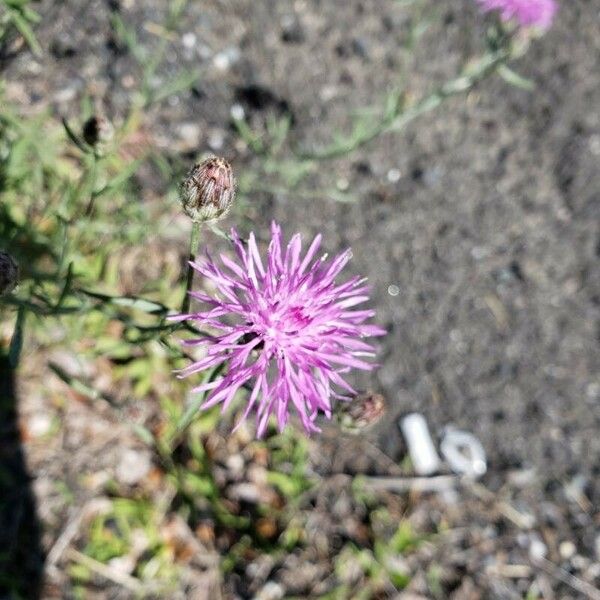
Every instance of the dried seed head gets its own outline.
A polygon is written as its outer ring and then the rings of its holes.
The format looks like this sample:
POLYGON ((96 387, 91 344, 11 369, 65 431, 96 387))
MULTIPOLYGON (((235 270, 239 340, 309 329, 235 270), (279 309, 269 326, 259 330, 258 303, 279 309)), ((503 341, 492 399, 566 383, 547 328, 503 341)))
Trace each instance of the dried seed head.
POLYGON ((15 288, 18 282, 19 272, 18 265, 10 255, 0 250, 0 295, 8 294, 15 288))
POLYGON ((348 402, 340 402, 336 408, 336 417, 342 429, 349 433, 359 433, 368 429, 380 420, 386 410, 386 402, 384 397, 380 394, 375 393, 371 391, 367 391, 359 394, 348 402))
POLYGON ((235 195, 235 181, 230 164, 225 159, 213 156, 195 165, 190 171, 181 186, 181 199, 184 211, 194 222, 204 222, 217 220, 223 217, 230 209, 235 195))
POLYGON ((112 123, 105 117, 100 115, 96 115, 89 118, 84 124, 82 132, 84 140, 98 152, 104 152, 114 137, 114 129, 112 123))

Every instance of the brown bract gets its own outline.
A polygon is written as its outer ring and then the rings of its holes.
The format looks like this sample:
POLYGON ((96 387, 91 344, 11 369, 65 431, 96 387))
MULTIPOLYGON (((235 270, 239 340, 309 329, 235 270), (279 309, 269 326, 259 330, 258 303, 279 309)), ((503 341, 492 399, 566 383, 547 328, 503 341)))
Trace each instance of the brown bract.
POLYGON ((351 401, 340 403, 336 409, 337 417, 343 429, 348 432, 355 433, 362 431, 376 424, 381 418, 386 410, 386 402, 383 395, 371 391, 367 391, 356 395, 351 401))
POLYGON ((231 166, 225 159, 218 157, 211 157, 193 166, 183 182, 181 189, 181 198, 184 211, 194 222, 205 222, 219 220, 230 210, 235 194, 235 182, 231 166))
POLYGON ((114 128, 111 122, 105 117, 101 115, 94 115, 87 120, 83 125, 82 134, 85 141, 97 151, 101 153, 105 152, 108 146, 112 142, 114 135, 114 128))

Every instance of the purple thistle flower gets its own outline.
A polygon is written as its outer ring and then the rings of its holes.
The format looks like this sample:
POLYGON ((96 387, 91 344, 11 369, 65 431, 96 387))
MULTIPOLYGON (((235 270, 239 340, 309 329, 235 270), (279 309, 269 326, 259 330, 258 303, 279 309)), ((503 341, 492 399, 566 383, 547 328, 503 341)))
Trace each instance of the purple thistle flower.
POLYGON ((554 0, 477 0, 484 12, 498 10, 503 21, 516 20, 520 26, 525 27, 535 26, 545 30, 549 28, 558 9, 558 6, 554 0))
POLYGON ((301 236, 295 234, 282 254, 282 229, 274 222, 265 263, 261 259, 254 235, 250 234, 246 248, 234 228, 231 232, 238 263, 221 254, 223 270, 208 256, 203 263, 190 263, 195 270, 214 284, 219 292, 213 296, 191 291, 191 297, 208 304, 209 308, 200 312, 175 316, 176 320, 193 320, 196 324, 217 329, 220 335, 183 342, 194 346, 207 345, 207 355, 179 372, 182 378, 226 362, 229 370, 221 379, 195 387, 194 392, 211 391, 202 408, 206 409, 221 403, 224 412, 239 388, 248 384, 250 392, 246 408, 237 428, 256 406, 257 437, 264 435, 270 414, 276 415, 279 431, 286 426, 291 408, 296 410, 307 433, 320 431, 314 422, 319 412, 331 417, 331 398, 345 399, 331 388, 355 392, 342 376, 352 368, 371 370, 375 365, 364 358, 374 356, 374 348, 362 338, 384 335, 386 330, 364 322, 375 314, 373 310, 354 310, 355 306, 368 300, 366 281, 356 276, 341 284, 334 281, 352 256, 349 250, 328 261, 325 256, 315 260, 322 236, 317 234, 303 259, 301 255, 301 236))

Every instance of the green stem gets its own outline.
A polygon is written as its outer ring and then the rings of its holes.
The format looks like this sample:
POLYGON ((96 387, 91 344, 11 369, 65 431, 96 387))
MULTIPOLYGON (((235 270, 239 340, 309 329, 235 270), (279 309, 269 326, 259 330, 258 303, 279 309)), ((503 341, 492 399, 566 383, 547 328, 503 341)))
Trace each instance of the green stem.
POLYGON ((510 51, 506 48, 501 48, 493 52, 488 52, 474 64, 468 67, 457 77, 447 82, 412 106, 405 109, 401 102, 396 102, 396 107, 379 122, 368 129, 327 147, 313 151, 299 153, 299 158, 306 160, 324 160, 337 158, 345 155, 365 145, 382 134, 387 132, 400 130, 414 119, 436 108, 446 99, 459 94, 468 92, 477 84, 492 74, 510 58, 510 51))
POLYGON ((98 158, 94 152, 92 159, 92 163, 88 174, 86 178, 86 182, 85 191, 89 196, 88 201, 84 215, 88 217, 92 214, 94 206, 95 200, 94 188, 95 188, 97 172, 97 168, 98 158))
MULTIPOLYGON (((190 239, 189 254, 188 262, 193 262, 195 259, 198 251, 200 236, 201 223, 193 221, 190 239)), ((194 274, 194 270, 190 264, 188 265, 185 294, 182 303, 181 310, 182 314, 187 314, 189 311, 191 298, 190 297, 190 292, 192 287, 194 274)))
POLYGON ((8 360, 11 367, 16 370, 19 362, 22 349, 26 314, 27 309, 24 306, 20 306, 18 310, 16 323, 9 347, 8 360))

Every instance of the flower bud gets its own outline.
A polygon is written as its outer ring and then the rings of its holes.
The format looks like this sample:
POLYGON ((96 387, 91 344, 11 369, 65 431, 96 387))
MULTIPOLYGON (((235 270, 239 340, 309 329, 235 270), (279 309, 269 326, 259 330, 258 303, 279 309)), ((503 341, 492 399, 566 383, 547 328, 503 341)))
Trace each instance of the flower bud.
POLYGON ((83 137, 86 143, 93 147, 96 152, 103 153, 112 141, 114 136, 114 130, 113 126, 109 120, 103 116, 99 115, 94 115, 85 122, 82 131, 83 137))
POLYGON ((0 250, 0 295, 8 294, 15 288, 18 282, 19 272, 18 265, 10 255, 0 250))
POLYGON ((357 395, 349 401, 345 402, 339 402, 335 411, 336 417, 341 428, 348 433, 359 433, 369 429, 378 422, 386 411, 386 402, 383 396, 372 391, 367 391, 357 395))
POLYGON ((195 165, 190 171, 181 186, 181 199, 184 211, 194 222, 204 222, 217 220, 223 217, 230 209, 234 199, 236 183, 230 165, 225 159, 213 156, 195 165))

